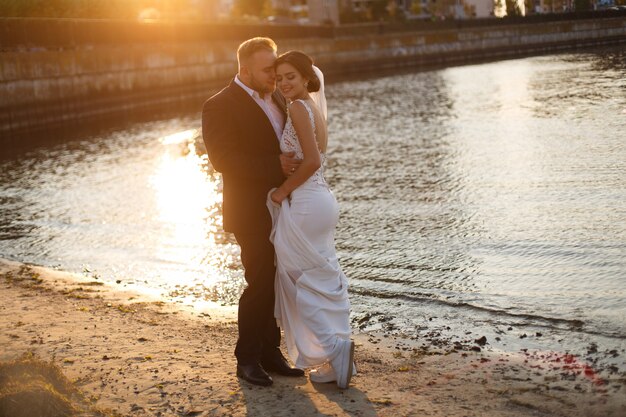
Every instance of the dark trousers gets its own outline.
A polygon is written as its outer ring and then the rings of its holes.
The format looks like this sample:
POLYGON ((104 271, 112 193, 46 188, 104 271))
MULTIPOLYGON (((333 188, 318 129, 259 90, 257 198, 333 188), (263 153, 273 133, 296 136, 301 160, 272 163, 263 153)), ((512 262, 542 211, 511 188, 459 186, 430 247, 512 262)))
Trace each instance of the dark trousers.
POLYGON ((277 325, 274 316, 274 290, 275 268, 274 261, 275 255, 274 248, 267 235, 257 234, 246 234, 236 233, 235 237, 241 248, 241 258, 245 271, 245 278, 248 285, 239 300, 238 315, 238 326, 239 336, 235 351, 235 355, 239 363, 244 364, 258 362, 264 355, 268 355, 280 346, 280 330, 277 325))

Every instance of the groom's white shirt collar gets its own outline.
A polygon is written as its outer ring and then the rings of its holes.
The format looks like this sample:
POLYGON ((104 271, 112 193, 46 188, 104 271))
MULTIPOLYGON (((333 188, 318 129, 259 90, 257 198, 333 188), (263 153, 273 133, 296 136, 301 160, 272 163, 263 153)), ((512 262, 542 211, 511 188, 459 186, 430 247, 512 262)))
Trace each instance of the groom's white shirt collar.
MULTIPOLYGON (((257 91, 251 88, 246 85, 240 80, 238 75, 236 75, 234 80, 236 84, 237 84, 247 92, 251 97, 256 98, 267 99, 264 97, 261 97, 260 95, 257 91)), ((266 97, 269 95, 271 99, 271 95, 267 94, 266 97)))
POLYGON ((272 98, 272 94, 266 94, 265 97, 261 97, 259 93, 246 85, 240 80, 237 74, 234 79, 234 82, 250 95, 261 108, 267 116, 271 123, 276 135, 279 140, 282 134, 284 123, 284 116, 272 98))

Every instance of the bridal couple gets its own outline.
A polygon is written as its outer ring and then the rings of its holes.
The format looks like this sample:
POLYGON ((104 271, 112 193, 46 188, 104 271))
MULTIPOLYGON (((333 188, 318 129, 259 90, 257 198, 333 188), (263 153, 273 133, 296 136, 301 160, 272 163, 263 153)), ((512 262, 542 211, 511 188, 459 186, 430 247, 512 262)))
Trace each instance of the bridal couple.
POLYGON ((308 368, 312 382, 335 382, 341 388, 347 388, 354 373, 354 343, 350 338, 348 282, 339 266, 334 247, 334 232, 338 218, 338 205, 324 178, 323 171, 328 140, 323 76, 310 57, 301 52, 291 51, 278 56, 276 44, 270 38, 253 38, 242 43, 237 50, 238 72, 229 85, 204 103, 202 120, 204 140, 210 161, 223 178, 223 230, 233 233, 240 247, 247 285, 239 301, 238 318, 239 334, 235 350, 238 377, 257 385, 268 386, 274 383, 269 373, 298 377, 308 368), (295 366, 291 367, 279 349, 282 327, 288 352, 295 366))

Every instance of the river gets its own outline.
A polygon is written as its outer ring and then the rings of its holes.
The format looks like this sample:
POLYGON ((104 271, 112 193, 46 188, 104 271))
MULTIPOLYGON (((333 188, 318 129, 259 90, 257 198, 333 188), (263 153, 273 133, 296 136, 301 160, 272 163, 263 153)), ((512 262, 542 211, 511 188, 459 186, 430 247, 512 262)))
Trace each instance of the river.
MULTIPOLYGON (((626 52, 621 46, 606 49, 532 57, 433 70, 374 75, 327 85, 330 138, 326 176, 342 208, 336 238, 341 264, 351 281, 352 323, 361 331, 377 330, 418 342, 426 339, 469 340, 484 334, 493 349, 532 348, 573 352, 608 351, 612 363, 626 371, 626 52)), ((244 283, 235 239, 221 231, 221 182, 203 154, 196 152, 192 138, 200 127, 199 113, 109 130, 5 155, 0 160, 0 257, 82 273, 118 286, 140 290, 195 306, 235 303, 244 283)))

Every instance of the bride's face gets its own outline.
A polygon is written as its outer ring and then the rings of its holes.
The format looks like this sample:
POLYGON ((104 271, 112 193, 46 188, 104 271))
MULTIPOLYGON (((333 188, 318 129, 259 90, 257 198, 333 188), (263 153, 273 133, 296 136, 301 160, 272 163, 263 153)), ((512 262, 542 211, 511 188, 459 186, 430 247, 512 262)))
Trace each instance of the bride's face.
POLYGON ((305 84, 308 80, 301 75, 294 66, 288 63, 280 63, 276 69, 276 79, 278 88, 284 97, 290 100, 293 100, 301 98, 305 98, 308 93, 305 84))

